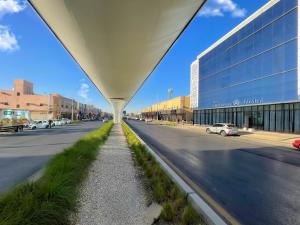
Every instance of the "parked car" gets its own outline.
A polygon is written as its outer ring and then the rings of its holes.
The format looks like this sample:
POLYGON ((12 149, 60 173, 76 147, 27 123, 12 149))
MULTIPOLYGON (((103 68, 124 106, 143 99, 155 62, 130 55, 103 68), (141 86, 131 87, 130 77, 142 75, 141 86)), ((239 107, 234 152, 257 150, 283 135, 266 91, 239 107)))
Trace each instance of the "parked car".
POLYGON ((214 133, 219 134, 223 136, 232 135, 237 135, 239 134, 238 129, 234 124, 218 123, 211 126, 206 129, 206 133, 211 134, 209 133, 214 133))
POLYGON ((32 122, 28 124, 27 127, 29 129, 33 130, 37 128, 36 123, 32 122))
POLYGON ((292 146, 298 149, 300 149, 300 140, 298 139, 299 140, 294 140, 294 143, 293 141, 292 146))
POLYGON ((60 121, 61 125, 66 125, 66 121, 62 119, 60 121))
POLYGON ((66 124, 71 124, 71 120, 66 118, 63 118, 62 121, 66 124))
POLYGON ((53 120, 52 123, 52 127, 53 125, 56 126, 61 126, 62 125, 61 120, 53 120))
POLYGON ((150 118, 146 118, 145 121, 147 123, 152 122, 152 119, 150 118))
POLYGON ((41 120, 39 121, 35 121, 34 123, 36 126, 36 128, 41 129, 45 128, 49 128, 49 121, 45 120, 41 120))

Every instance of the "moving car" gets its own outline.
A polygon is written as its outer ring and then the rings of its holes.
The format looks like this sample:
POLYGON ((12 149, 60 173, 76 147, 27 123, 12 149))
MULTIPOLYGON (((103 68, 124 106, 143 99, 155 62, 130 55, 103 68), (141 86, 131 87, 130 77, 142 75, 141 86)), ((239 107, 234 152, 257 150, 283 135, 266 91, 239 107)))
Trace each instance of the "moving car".
POLYGON ((237 135, 239 134, 238 129, 234 124, 221 123, 217 123, 212 126, 211 126, 206 129, 206 133, 211 134, 209 133, 214 133, 219 134, 223 136, 232 135, 237 135))

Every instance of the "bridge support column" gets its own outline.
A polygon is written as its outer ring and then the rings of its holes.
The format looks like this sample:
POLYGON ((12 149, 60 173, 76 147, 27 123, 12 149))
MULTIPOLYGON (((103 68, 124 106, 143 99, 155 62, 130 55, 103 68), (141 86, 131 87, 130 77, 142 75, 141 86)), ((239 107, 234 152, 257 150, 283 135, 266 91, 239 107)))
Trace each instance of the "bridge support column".
POLYGON ((110 99, 111 104, 113 108, 114 119, 114 123, 120 123, 122 119, 122 116, 123 110, 125 106, 125 101, 121 99, 110 99))

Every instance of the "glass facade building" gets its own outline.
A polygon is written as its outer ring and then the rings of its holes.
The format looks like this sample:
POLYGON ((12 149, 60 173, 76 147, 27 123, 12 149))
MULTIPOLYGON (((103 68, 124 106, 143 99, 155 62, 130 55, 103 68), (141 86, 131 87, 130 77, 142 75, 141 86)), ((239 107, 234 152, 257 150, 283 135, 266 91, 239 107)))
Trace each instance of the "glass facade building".
POLYGON ((198 103, 190 106, 194 109, 193 121, 197 124, 211 124, 219 122, 233 123, 241 127, 250 127, 263 130, 285 132, 300 132, 300 106, 298 102, 299 98, 298 51, 298 0, 271 0, 265 5, 200 55, 193 64, 193 68, 197 68, 198 79, 195 79, 195 71, 191 71, 191 87, 191 102, 198 103))

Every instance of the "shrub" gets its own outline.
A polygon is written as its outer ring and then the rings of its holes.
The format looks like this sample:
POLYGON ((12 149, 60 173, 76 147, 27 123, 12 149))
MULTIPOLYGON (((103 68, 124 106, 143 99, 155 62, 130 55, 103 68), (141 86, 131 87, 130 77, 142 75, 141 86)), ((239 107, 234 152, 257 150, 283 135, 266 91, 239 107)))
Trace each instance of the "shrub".
POLYGON ((174 218, 176 214, 171 203, 165 203, 162 210, 161 215, 160 213, 160 218, 161 218, 166 221, 172 221, 174 218))
POLYGON ((202 220, 201 219, 199 215, 197 213, 192 207, 191 205, 188 205, 184 208, 182 216, 182 221, 184 225, 196 225, 200 223, 198 222, 202 220))
POLYGON ((127 138, 128 143, 134 155, 134 158, 139 166, 144 170, 145 178, 150 182, 148 182, 151 188, 154 201, 155 201, 163 205, 163 209, 160 216, 160 219, 168 222, 168 224, 187 224, 202 223, 201 217, 198 215, 192 207, 188 205, 188 203, 183 194, 175 184, 166 174, 162 169, 155 159, 147 150, 141 143, 128 126, 128 125, 123 122, 122 124, 123 130, 127 138))

